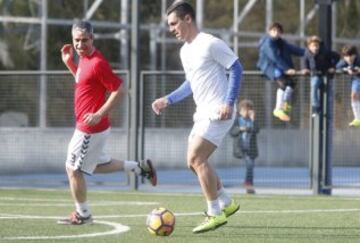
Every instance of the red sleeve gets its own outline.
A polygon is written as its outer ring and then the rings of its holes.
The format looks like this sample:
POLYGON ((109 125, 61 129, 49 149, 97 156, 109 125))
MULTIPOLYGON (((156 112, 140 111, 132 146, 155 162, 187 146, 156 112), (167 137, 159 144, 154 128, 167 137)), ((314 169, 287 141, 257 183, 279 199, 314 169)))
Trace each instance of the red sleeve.
POLYGON ((103 61, 98 62, 95 68, 95 71, 100 81, 108 91, 114 91, 118 90, 118 89, 123 82, 123 80, 121 78, 114 74, 108 62, 101 60, 103 61))

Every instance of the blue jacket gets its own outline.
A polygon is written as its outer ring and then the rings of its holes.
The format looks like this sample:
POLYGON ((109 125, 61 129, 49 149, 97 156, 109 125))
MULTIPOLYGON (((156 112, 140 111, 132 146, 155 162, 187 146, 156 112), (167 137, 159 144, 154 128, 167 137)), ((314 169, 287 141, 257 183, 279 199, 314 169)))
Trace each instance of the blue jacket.
POLYGON ((271 80, 275 80, 274 72, 275 68, 279 69, 283 71, 294 68, 294 65, 291 56, 293 55, 300 56, 304 56, 304 49, 288 43, 287 41, 281 38, 276 40, 272 39, 269 35, 266 35, 260 39, 259 44, 259 59, 257 63, 257 67, 271 80))
MULTIPOLYGON (((336 65, 336 69, 341 70, 341 71, 348 68, 356 68, 354 67, 360 68, 360 55, 358 55, 355 59, 353 64, 351 65, 347 64, 344 59, 341 59, 336 65)), ((352 75, 351 80, 354 80, 356 77, 356 79, 360 78, 360 74, 356 74, 358 75, 352 75)))

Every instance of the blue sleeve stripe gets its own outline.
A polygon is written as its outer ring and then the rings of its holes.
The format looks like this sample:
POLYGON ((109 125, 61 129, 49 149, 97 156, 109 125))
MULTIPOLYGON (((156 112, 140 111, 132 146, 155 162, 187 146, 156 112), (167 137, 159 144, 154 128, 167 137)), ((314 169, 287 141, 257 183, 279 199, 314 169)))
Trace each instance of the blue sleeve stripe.
POLYGON ((168 95, 166 97, 168 101, 169 104, 173 104, 178 102, 182 100, 188 96, 192 94, 190 83, 188 80, 185 80, 182 84, 182 85, 168 95))
POLYGON ((239 94, 243 68, 239 61, 240 60, 236 60, 230 68, 229 81, 227 93, 226 98, 226 100, 225 100, 228 105, 233 106, 239 94))

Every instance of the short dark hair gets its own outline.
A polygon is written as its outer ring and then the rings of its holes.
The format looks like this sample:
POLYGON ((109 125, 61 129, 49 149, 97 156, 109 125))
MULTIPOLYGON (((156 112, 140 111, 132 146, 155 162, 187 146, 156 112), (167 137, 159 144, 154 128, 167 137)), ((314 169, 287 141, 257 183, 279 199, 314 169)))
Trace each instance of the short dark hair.
POLYGON ((269 30, 271 30, 275 28, 279 30, 280 33, 283 33, 284 30, 282 25, 278 22, 276 22, 272 23, 269 27, 269 30))
POLYGON ((357 55, 358 53, 357 48, 355 46, 351 46, 347 45, 343 47, 342 50, 342 55, 345 56, 357 55))
POLYGON ((72 34, 74 30, 79 30, 88 34, 93 35, 93 28, 90 22, 78 19, 75 19, 73 24, 72 27, 72 34))
POLYGON ((191 5, 191 4, 184 0, 176 0, 171 4, 167 10, 167 15, 169 15, 173 12, 175 12, 178 17, 183 20, 186 15, 190 15, 193 20, 197 17, 196 16, 194 9, 191 5))

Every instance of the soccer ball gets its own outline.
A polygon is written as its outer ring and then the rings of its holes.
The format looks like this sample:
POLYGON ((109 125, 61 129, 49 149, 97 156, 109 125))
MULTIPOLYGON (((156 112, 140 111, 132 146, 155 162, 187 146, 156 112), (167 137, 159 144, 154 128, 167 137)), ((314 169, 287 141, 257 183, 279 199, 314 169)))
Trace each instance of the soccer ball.
POLYGON ((173 232, 175 224, 175 217, 173 213, 169 210, 165 208, 160 207, 153 210, 148 216, 146 221, 146 225, 148 230, 152 235, 163 236, 168 236, 173 232))

